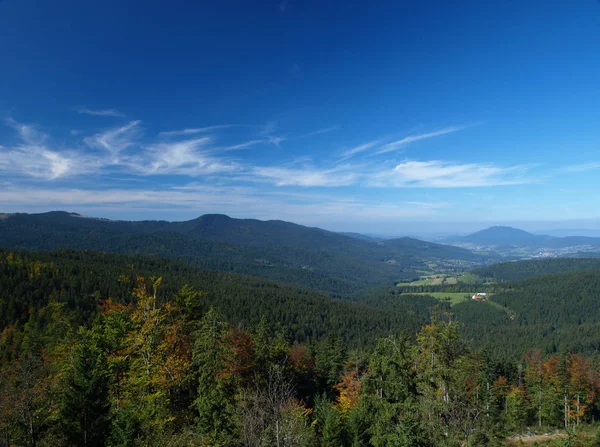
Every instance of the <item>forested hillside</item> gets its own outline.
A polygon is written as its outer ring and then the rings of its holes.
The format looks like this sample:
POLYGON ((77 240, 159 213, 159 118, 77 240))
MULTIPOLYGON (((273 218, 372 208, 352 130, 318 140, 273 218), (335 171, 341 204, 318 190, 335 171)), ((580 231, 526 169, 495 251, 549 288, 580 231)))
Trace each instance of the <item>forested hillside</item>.
POLYGON ((562 258, 550 259, 499 263, 480 268, 474 269, 473 273, 485 279, 497 281, 507 281, 518 280, 530 277, 549 274, 573 272, 591 270, 600 270, 600 259, 562 258))
POLYGON ((22 214, 6 215, 0 221, 0 247, 21 250, 53 250, 64 248, 131 254, 152 254, 176 259, 206 269, 227 272, 235 272, 302 285, 339 296, 352 294, 358 290, 397 280, 410 279, 417 275, 415 269, 426 268, 425 261, 439 259, 459 261, 460 269, 486 262, 486 258, 464 249, 409 239, 380 242, 362 240, 323 230, 279 221, 261 221, 249 219, 234 219, 221 215, 208 215, 186 222, 147 221, 131 222, 87 218, 64 212, 52 212, 43 214, 22 214))
POLYGON ((449 309, 461 325, 461 330, 474 346, 488 348, 497 355, 509 357, 525 352, 533 346, 548 354, 564 351, 581 353, 591 355, 600 352, 600 270, 594 268, 597 260, 566 259, 562 260, 508 263, 500 265, 499 272, 503 272, 505 267, 516 274, 520 274, 518 267, 523 263, 523 273, 534 274, 564 266, 579 271, 549 275, 533 276, 522 280, 473 284, 463 283, 447 285, 384 286, 364 291, 356 297, 360 301, 382 309, 392 309, 397 299, 436 298, 444 308, 449 309), (476 292, 487 292, 487 298, 480 302, 471 298, 476 292))
MULTIPOLYGON (((599 417, 600 375, 597 360, 563 350, 552 357, 534 350, 502 359, 488 351, 475 351, 460 334, 460 322, 449 314, 447 305, 431 311, 434 298, 388 294, 378 302, 340 302, 304 289, 237 275, 205 272, 181 263, 154 258, 67 251, 37 254, 3 250, 0 259, 0 445, 155 446, 428 446, 503 445, 507 436, 533 426, 544 432, 566 426, 572 431, 599 417)), ((593 277, 571 277, 564 287, 558 283, 516 283, 494 297, 524 313, 535 312, 515 302, 518 284, 546 293, 545 286, 564 294, 579 281, 586 285, 581 293, 591 293, 598 285, 593 277)), ((473 309, 485 309, 490 303, 474 303, 473 309)), ((562 312, 560 301, 550 311, 562 312)))
POLYGON ((256 324, 264 317, 269 324, 282 324, 292 340, 304 342, 330 336, 340 336, 349 346, 372 345, 376 338, 403 329, 414 332, 429 318, 428 307, 435 306, 435 299, 420 301, 416 309, 411 300, 396 302, 393 309, 380 309, 362 303, 332 299, 309 289, 271 282, 246 276, 205 271, 184 264, 155 257, 129 256, 88 252, 64 251, 38 253, 16 252, 0 250, 0 329, 8 327, 24 328, 29 324, 37 327, 44 324, 44 313, 54 306, 59 306, 78 324, 88 323, 95 318, 101 301, 111 297, 124 305, 129 304, 138 276, 163 278, 159 300, 174 296, 186 285, 203 293, 197 299, 194 312, 201 314, 212 306, 238 327, 249 327, 256 324))
POLYGON ((534 346, 547 353, 561 351, 576 352, 592 355, 600 352, 600 271, 588 271, 532 277, 524 280, 504 283, 486 288, 492 293, 488 302, 479 303, 470 301, 453 306, 452 310, 460 321, 469 321, 464 328, 466 335, 478 346, 487 345, 499 347, 507 352, 523 352, 529 347, 534 346))

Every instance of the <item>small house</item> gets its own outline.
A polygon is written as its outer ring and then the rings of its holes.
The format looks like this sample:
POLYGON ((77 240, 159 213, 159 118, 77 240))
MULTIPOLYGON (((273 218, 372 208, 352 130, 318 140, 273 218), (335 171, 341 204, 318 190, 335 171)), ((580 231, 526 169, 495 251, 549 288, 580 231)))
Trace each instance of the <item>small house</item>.
POLYGON ((487 299, 486 294, 487 293, 477 293, 477 294, 472 296, 472 299, 477 301, 481 301, 487 299))

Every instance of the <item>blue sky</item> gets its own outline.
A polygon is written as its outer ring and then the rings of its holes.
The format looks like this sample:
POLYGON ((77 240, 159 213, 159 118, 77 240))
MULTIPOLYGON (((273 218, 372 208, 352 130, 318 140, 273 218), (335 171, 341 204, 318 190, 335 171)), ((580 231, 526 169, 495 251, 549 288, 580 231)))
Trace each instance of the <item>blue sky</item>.
POLYGON ((163 2, 2 0, 0 4, 0 186, 0 212, 33 212, 61 209, 110 218, 180 220, 216 212, 238 217, 287 220, 336 230, 388 233, 469 230, 495 223, 515 223, 525 228, 600 227, 600 3, 596 1, 399 1, 389 2, 285 1, 163 2))

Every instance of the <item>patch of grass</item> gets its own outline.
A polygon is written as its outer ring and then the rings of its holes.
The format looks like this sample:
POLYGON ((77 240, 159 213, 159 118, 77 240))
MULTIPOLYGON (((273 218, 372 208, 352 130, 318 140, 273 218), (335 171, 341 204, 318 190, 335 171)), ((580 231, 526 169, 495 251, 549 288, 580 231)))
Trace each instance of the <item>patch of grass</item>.
POLYGON ((459 281, 458 277, 452 275, 438 274, 432 274, 434 275, 423 276, 418 280, 408 283, 407 282, 401 283, 397 283, 397 287, 415 286, 430 285, 456 285, 459 281))
POLYGON ((474 274, 470 273, 463 273, 457 277, 458 282, 463 283, 471 284, 480 283, 482 282, 482 279, 478 276, 474 274))

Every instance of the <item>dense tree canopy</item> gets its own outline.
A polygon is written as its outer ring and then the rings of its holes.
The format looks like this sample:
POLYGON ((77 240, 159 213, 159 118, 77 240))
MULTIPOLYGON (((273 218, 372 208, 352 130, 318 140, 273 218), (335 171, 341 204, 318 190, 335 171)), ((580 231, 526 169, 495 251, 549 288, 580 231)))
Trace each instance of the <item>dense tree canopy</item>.
POLYGON ((382 288, 355 301, 338 301, 309 290, 238 275, 208 272, 177 262, 155 258, 70 251, 36 253, 3 251, 0 259, 0 445, 172 446, 457 446, 502 445, 508 435, 535 428, 544 431, 567 427, 571 434, 600 417, 600 365, 591 344, 598 340, 597 309, 600 273, 591 271, 538 277, 486 286, 491 295, 488 301, 438 304, 435 298, 382 288))

